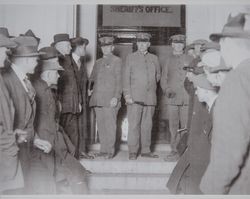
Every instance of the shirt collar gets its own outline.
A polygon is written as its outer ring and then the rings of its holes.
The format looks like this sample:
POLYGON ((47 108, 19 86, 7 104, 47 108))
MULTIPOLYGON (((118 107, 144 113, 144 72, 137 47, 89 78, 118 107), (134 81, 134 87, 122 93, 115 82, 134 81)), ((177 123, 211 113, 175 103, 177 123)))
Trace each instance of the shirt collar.
POLYGON ((80 56, 76 55, 78 54, 72 53, 72 56, 76 63, 78 63, 80 59, 80 56))
POLYGON ((210 112, 213 106, 213 103, 214 105, 216 98, 217 100, 218 95, 216 95, 212 98, 211 99, 207 104, 208 106, 208 111, 210 112))

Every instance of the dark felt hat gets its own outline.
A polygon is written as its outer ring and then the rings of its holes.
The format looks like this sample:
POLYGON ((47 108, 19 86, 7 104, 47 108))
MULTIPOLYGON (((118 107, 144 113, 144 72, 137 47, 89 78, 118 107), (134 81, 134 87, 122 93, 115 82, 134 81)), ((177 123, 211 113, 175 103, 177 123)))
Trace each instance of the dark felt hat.
POLYGON ((62 34, 58 34, 54 35, 54 42, 50 45, 53 46, 57 43, 59 42, 66 41, 70 42, 69 35, 65 33, 60 33, 62 34))
POLYGON ((15 48, 18 44, 13 41, 9 38, 1 34, 0 35, 0 47, 13 48, 15 48))
POLYGON ((33 37, 37 40, 38 44, 40 42, 40 38, 36 37, 36 36, 30 28, 29 30, 27 30, 25 34, 20 34, 20 36, 28 36, 33 37))
POLYGON ((4 37, 12 38, 15 36, 10 36, 7 28, 3 27, 0 27, 0 34, 6 36, 4 37))
POLYGON ((89 40, 85 38, 79 37, 74 37, 76 38, 71 38, 70 41, 72 46, 76 46, 85 44, 86 45, 90 44, 89 43, 89 40))

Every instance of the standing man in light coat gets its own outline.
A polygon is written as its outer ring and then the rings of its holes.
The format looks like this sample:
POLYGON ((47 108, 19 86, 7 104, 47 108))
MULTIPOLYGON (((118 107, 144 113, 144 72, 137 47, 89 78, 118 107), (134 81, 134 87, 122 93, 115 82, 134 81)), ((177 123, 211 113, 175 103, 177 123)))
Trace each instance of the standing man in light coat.
POLYGON ((151 35, 147 33, 138 33, 136 37, 137 46, 138 50, 133 53, 128 55, 126 59, 126 65, 123 82, 123 92, 127 106, 128 114, 129 129, 128 136, 129 158, 131 160, 137 159, 138 152, 141 144, 141 156, 151 158, 158 158, 158 156, 152 153, 150 149, 151 141, 152 119, 154 113, 157 100, 156 99, 156 93, 157 83, 160 79, 161 75, 161 71, 159 63, 157 56, 154 55, 148 52, 148 48, 150 47, 150 41, 151 35))
POLYGON ((189 66, 193 58, 189 55, 184 54, 183 50, 185 45, 185 35, 173 35, 171 38, 172 41, 173 53, 167 60, 162 72, 161 85, 163 92, 167 97, 166 103, 168 106, 169 121, 169 125, 171 136, 171 153, 167 155, 166 161, 176 161, 179 157, 177 149, 178 144, 180 139, 180 135, 178 130, 187 128, 188 105, 189 97, 184 87, 184 82, 186 75, 186 71, 184 71, 182 67, 189 66))
POLYGON ((89 81, 90 81, 89 85, 93 85, 92 95, 90 99, 89 106, 94 108, 96 115, 97 120, 97 124, 101 146, 100 153, 97 155, 110 159, 114 157, 115 153, 116 131, 117 127, 117 114, 119 109, 121 105, 120 102, 122 90, 121 73, 121 66, 122 62, 121 59, 113 54, 114 47, 113 43, 115 37, 107 35, 99 38, 100 43, 103 57, 97 60, 95 64, 89 81))

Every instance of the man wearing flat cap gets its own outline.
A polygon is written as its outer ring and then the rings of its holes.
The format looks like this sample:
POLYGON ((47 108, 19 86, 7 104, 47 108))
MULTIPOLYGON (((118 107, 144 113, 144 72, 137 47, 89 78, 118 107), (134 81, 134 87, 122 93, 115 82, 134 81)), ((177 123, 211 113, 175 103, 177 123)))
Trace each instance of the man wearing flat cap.
POLYGON ((56 94, 53 90, 54 85, 57 85, 57 81, 59 77, 58 71, 63 71, 64 69, 59 65, 58 58, 59 54, 54 47, 45 47, 39 50, 39 52, 47 53, 40 56, 40 77, 33 81, 33 84, 36 91, 36 102, 37 106, 36 111, 36 115, 34 125, 35 130, 39 137, 51 143, 53 149, 48 153, 44 153, 36 148, 32 152, 31 175, 33 180, 31 181, 30 188, 33 194, 56 194, 56 183, 59 179, 54 177, 60 174, 63 175, 70 185, 72 192, 78 194, 86 192, 86 185, 84 178, 85 169, 77 160, 74 156, 75 148, 67 136, 63 131, 62 127, 59 126, 59 103, 57 105, 56 94), (37 165, 41 166, 37 170, 37 165))
MULTIPOLYGON (((5 85, 2 75, 0 73, 0 135, 0 194, 5 193, 11 190, 19 189, 24 187, 23 176, 19 158, 18 157, 18 152, 19 148, 18 145, 25 141, 27 134, 28 133, 20 129, 14 129, 14 107, 13 102, 5 85)), ((4 62, 6 58, 6 51, 11 48, 16 48, 17 44, 4 35, 0 33, 0 68, 4 67, 4 62)))
POLYGON ((250 160, 249 156, 250 130, 249 126, 250 120, 249 112, 250 108, 249 99, 250 101, 250 91, 249 87, 250 81, 250 30, 246 28, 249 27, 249 18, 245 13, 240 13, 234 16, 230 15, 227 22, 224 26, 222 32, 209 35, 211 40, 219 42, 221 47, 221 55, 225 62, 226 66, 233 68, 227 75, 220 88, 220 91, 214 109, 214 119, 211 146, 210 162, 202 179, 200 189, 206 194, 250 194, 249 185, 250 187, 250 160))
POLYGON ((101 147, 98 156, 101 156, 107 159, 112 159, 115 154, 115 148, 117 125, 117 117, 118 111, 121 105, 120 101, 122 92, 121 67, 122 62, 121 59, 113 54, 114 46, 114 37, 111 35, 102 35, 99 39, 100 44, 103 55, 103 57, 97 60, 94 66, 90 79, 90 85, 94 84, 93 85, 92 95, 90 99, 89 106, 94 108, 96 115, 97 125, 101 147))
POLYGON ((79 148, 79 154, 80 158, 93 159, 93 157, 88 154, 87 151, 87 142, 86 144, 88 134, 87 133, 87 102, 87 87, 88 79, 86 65, 86 48, 89 42, 88 39, 80 37, 76 37, 71 39, 72 53, 72 62, 76 69, 77 67, 76 74, 77 82, 79 86, 80 92, 81 101, 82 101, 81 105, 82 109, 80 114, 79 117, 79 144, 78 142, 79 148))
POLYGON ((52 44, 58 51, 60 53, 59 62, 62 67, 65 70, 61 72, 60 77, 58 83, 58 89, 59 99, 62 104, 62 109, 60 123, 76 148, 76 152, 75 157, 79 159, 79 143, 80 135, 78 121, 79 123, 79 116, 82 110, 82 101, 80 87, 77 80, 77 73, 78 69, 76 64, 73 64, 71 53, 72 48, 68 34, 56 34, 54 37, 54 41, 52 44))
POLYGON ((34 100, 35 96, 35 91, 27 75, 28 74, 33 74, 35 68, 37 64, 37 60, 40 53, 37 52, 37 42, 34 38, 30 37, 23 37, 21 36, 14 39, 18 46, 12 49, 8 54, 8 58, 10 63, 3 75, 6 86, 13 101, 14 106, 15 110, 14 119, 14 129, 20 129, 28 133, 24 143, 19 144, 19 156, 24 176, 25 189, 23 193, 27 193, 28 189, 28 182, 30 165, 31 155, 32 146, 38 148, 46 153, 51 150, 51 145, 46 141, 41 139, 36 135, 35 135, 33 123, 35 115, 35 110, 36 104, 34 100))
POLYGON ((184 54, 183 50, 185 45, 185 36, 178 34, 171 37, 173 52, 171 56, 166 60, 166 64, 163 68, 161 80, 161 87, 165 96, 167 97, 165 102, 167 105, 169 120, 169 125, 171 136, 171 151, 165 160, 168 161, 176 161, 179 157, 177 149, 178 144, 180 139, 180 135, 178 132, 178 130, 187 128, 188 104, 189 97, 184 87, 184 82, 186 75, 186 71, 184 71, 182 67, 189 66, 193 58, 191 56, 184 54))
POLYGON ((123 93, 127 106, 129 127, 128 132, 129 159, 133 160, 137 159, 138 152, 141 144, 141 156, 149 158, 158 158, 158 155, 153 154, 150 149, 151 143, 152 119, 157 101, 156 100, 156 93, 157 83, 160 79, 161 74, 161 70, 157 56, 154 55, 148 52, 148 48, 150 47, 150 41, 151 35, 147 33, 138 33, 136 36, 137 51, 127 56, 126 61, 125 71, 123 79, 124 81, 123 89, 123 93))

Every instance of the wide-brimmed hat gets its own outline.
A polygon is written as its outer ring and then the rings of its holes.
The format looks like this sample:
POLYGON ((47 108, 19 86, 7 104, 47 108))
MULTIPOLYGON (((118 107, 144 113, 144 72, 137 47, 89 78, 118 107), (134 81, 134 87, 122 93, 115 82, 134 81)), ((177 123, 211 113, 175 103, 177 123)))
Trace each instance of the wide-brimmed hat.
POLYGON ((244 30, 246 20, 245 15, 246 17, 246 13, 240 13, 234 17, 231 16, 231 13, 229 16, 226 24, 225 24, 221 33, 214 33, 210 35, 210 39, 213 41, 217 42, 223 37, 228 37, 241 38, 245 38, 250 39, 250 31, 248 30, 244 30))
POLYGON ((69 34, 63 33, 58 34, 54 35, 54 42, 50 45, 53 46, 57 43, 59 42, 66 41, 70 42, 69 34))
POLYGON ((194 49, 194 46, 197 45, 201 45, 201 48, 208 43, 208 41, 204 39, 198 39, 196 40, 195 40, 190 44, 186 47, 186 50, 194 49))
POLYGON ((44 47, 39 50, 39 53, 45 53, 41 55, 40 56, 40 61, 41 71, 52 70, 65 70, 62 67, 55 58, 57 58, 59 55, 58 51, 53 47, 44 47))
POLYGON ((115 40, 114 36, 110 35, 101 35, 103 36, 99 37, 99 39, 98 39, 101 46, 113 45, 114 44, 114 40, 115 40))
POLYGON ((219 50, 220 50, 220 44, 216 42, 209 42, 205 43, 205 44, 201 46, 201 51, 205 51, 210 49, 219 50))
POLYGON ((1 34, 0 35, 0 47, 13 48, 17 47, 18 44, 13 41, 9 38, 1 34))
POLYGON ((27 33, 21 34, 19 35, 22 36, 28 36, 33 37, 37 40, 38 44, 40 42, 40 38, 39 38, 35 35, 31 29, 30 29, 25 32, 27 33))
POLYGON ((198 87, 209 90, 216 90, 216 88, 212 86, 212 84, 207 80, 209 79, 207 79, 205 74, 200 74, 198 75, 194 75, 196 76, 192 77, 192 82, 193 80, 194 87, 198 87))
POLYGON ((18 45, 17 47, 10 49, 12 50, 8 52, 8 55, 10 55, 14 57, 31 57, 38 56, 45 53, 39 53, 37 50, 37 40, 35 38, 26 36, 18 36, 20 37, 16 37, 13 41, 17 43, 18 45))
POLYGON ((15 36, 10 36, 7 28, 4 27, 0 27, 0 34, 3 35, 8 38, 12 38, 15 36))
POLYGON ((185 35, 181 34, 175 34, 177 35, 173 35, 170 37, 170 41, 173 43, 185 43, 185 37, 186 39, 185 35))
POLYGON ((151 34, 143 32, 139 32, 141 33, 137 33, 136 36, 136 42, 150 42, 150 40, 152 36, 151 34))
POLYGON ((76 38, 71 38, 70 40, 72 47, 74 47, 80 45, 85 45, 83 44, 88 45, 89 44, 89 40, 85 38, 79 37, 74 37, 76 38))

